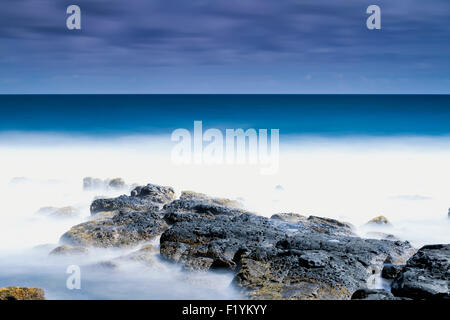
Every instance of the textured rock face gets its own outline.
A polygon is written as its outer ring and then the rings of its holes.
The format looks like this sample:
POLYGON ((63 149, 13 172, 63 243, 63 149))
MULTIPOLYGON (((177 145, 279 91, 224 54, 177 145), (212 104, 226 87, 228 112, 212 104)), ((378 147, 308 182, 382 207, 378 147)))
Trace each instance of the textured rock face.
POLYGON ((139 198, 144 199, 151 202, 155 204, 163 205, 173 200, 175 195, 173 188, 169 187, 165 187, 157 185, 152 184, 148 184, 145 186, 139 186, 131 191, 131 198, 139 198))
POLYGON ((430 245, 422 247, 415 255, 408 260, 406 265, 402 272, 397 276, 392 285, 392 293, 397 296, 407 297, 414 299, 450 299, 449 287, 450 277, 450 244, 445 245, 430 245))
POLYGON ((118 247, 134 245, 142 241, 148 241, 160 235, 168 227, 165 221, 157 214, 151 211, 142 212, 126 211, 122 211, 109 218, 89 221, 73 227, 61 237, 60 243, 82 246, 111 247, 118 247))
POLYGON ((338 239, 322 234, 313 233, 294 235, 278 242, 274 247, 260 247, 245 253, 240 258, 240 268, 235 277, 235 283, 248 290, 248 294, 251 298, 280 299, 349 299, 356 290, 366 287, 371 273, 371 266, 381 266, 386 259, 403 260, 407 258, 411 249, 408 243, 376 240, 366 240, 354 237, 342 237, 338 239))
POLYGON ((0 300, 45 300, 44 290, 37 288, 14 287, 8 287, 6 288, 0 288, 0 300))
POLYGON ((173 200, 174 196, 174 191, 171 187, 166 187, 150 184, 143 186, 139 186, 131 191, 131 196, 122 195, 116 198, 108 199, 98 199, 93 201, 90 208, 92 215, 101 212, 118 212, 119 210, 140 211, 148 211, 146 210, 154 211, 159 210, 161 206, 173 200))
MULTIPOLYGON (((404 263, 412 253, 412 249, 408 243, 382 240, 367 240, 335 234, 329 236, 330 229, 317 231, 309 226, 289 224, 287 228, 285 223, 247 213, 236 215, 216 215, 212 217, 205 217, 201 215, 191 215, 190 219, 179 220, 161 236, 161 256, 170 261, 180 263, 188 269, 204 270, 225 269, 236 272, 234 284, 244 290, 250 298, 267 299, 349 299, 354 291, 364 287, 371 274, 368 270, 371 265, 381 266, 386 259, 404 263)), ((327 226, 331 223, 333 229, 336 225, 346 229, 347 225, 331 220, 313 217, 310 223, 323 223, 327 226)))

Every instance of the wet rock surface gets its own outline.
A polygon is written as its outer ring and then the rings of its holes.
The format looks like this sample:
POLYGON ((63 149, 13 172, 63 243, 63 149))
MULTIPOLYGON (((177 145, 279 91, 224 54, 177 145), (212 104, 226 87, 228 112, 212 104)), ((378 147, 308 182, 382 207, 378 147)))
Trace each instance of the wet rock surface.
POLYGON ((443 245, 430 245, 422 247, 417 253, 408 260, 405 267, 395 279, 392 285, 392 291, 394 295, 416 299, 450 299, 449 287, 450 277, 450 244, 443 245))
POLYGON ((354 292, 351 298, 353 300, 403 300, 400 298, 396 297, 390 292, 383 289, 361 289, 354 292))
POLYGON ((44 290, 37 288, 15 287, 9 287, 5 288, 0 288, 0 300, 45 300, 45 297, 44 290))

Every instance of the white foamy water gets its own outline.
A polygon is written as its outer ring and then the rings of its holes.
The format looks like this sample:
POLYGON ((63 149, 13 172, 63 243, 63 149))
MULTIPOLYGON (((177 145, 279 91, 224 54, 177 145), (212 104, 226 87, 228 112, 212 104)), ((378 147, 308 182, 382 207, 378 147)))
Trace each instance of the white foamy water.
MULTIPOLYGON (((60 236, 72 226, 86 220, 89 215, 89 205, 96 196, 117 196, 130 190, 112 190, 82 191, 82 177, 90 176, 103 179, 121 177, 129 184, 155 183, 174 187, 179 194, 182 190, 193 190, 211 195, 241 200, 246 208, 264 216, 280 212, 292 212, 334 218, 350 222, 357 227, 361 235, 374 231, 381 231, 412 242, 416 247, 433 243, 450 243, 449 220, 446 213, 450 205, 449 183, 450 179, 450 137, 433 138, 405 137, 394 138, 322 139, 307 137, 300 137, 284 140, 282 134, 279 171, 273 175, 260 175, 260 166, 238 165, 173 165, 170 156, 172 144, 168 137, 80 138, 57 136, 13 136, 2 135, 0 141, 0 192, 1 196, 0 227, 0 287, 11 285, 37 286, 45 289, 48 297, 57 299, 86 298, 108 299, 113 298, 177 299, 188 298, 238 298, 239 294, 230 289, 231 276, 220 274, 188 275, 175 266, 162 264, 164 268, 151 268, 133 264, 123 266, 115 271, 83 268, 83 290, 66 290, 65 283, 67 278, 66 269, 73 261, 48 257, 48 253, 58 242, 60 236), (49 206, 58 207, 72 206, 81 212, 78 217, 65 220, 51 218, 36 213, 40 208, 49 206), (362 225, 377 215, 385 215, 392 223, 392 227, 368 228, 362 225), (32 247, 48 244, 37 249, 32 247)), ((123 255, 127 252, 111 250, 98 250, 83 258, 77 258, 76 264, 87 265, 123 255)))

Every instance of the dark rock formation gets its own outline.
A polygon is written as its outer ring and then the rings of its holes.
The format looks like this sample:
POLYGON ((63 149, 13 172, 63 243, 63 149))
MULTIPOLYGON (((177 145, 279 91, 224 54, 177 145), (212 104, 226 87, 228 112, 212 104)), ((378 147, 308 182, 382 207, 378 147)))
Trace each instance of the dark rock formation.
POLYGON ((402 270, 404 266, 402 265, 397 265, 389 263, 388 263, 384 265, 381 274, 381 276, 386 279, 395 279, 402 270))
POLYGON ((15 287, 8 287, 6 288, 0 288, 0 300, 45 300, 44 290, 37 288, 15 287))
MULTIPOLYGON (((343 235, 354 236, 353 227, 351 224, 332 219, 313 216, 306 217, 302 215, 293 213, 282 213, 276 214, 270 218, 276 221, 280 221, 296 225, 294 228, 298 228, 299 225, 304 231, 308 231, 322 233, 332 235, 343 235)), ((286 225, 285 226, 286 229, 292 228, 292 226, 286 225)))
POLYGON ((400 298, 398 298, 394 296, 389 292, 383 289, 361 289, 354 292, 351 298, 353 300, 403 300, 400 298))
POLYGON ((221 269, 230 270, 236 273, 234 284, 244 290, 250 298, 275 299, 349 299, 354 291, 365 287, 370 274, 367 269, 373 265, 381 266, 387 258, 403 264, 413 251, 408 243, 379 240, 366 240, 339 234, 340 228, 349 228, 346 224, 333 220, 314 217, 308 221, 313 225, 288 224, 247 213, 236 215, 223 214, 209 215, 190 214, 189 219, 178 219, 173 226, 162 234, 160 252, 165 259, 182 264, 185 268, 198 270, 221 269), (328 227, 315 229, 317 223, 328 227), (332 230, 336 230, 336 234, 331 235, 332 230))
POLYGON ((95 214, 99 212, 105 212, 112 211, 116 212, 120 210, 139 211, 148 211, 146 210, 154 211, 159 210, 161 206, 173 200, 174 196, 174 191, 171 187, 166 187, 150 184, 143 186, 139 186, 131 191, 131 196, 123 195, 119 197, 110 199, 97 199, 93 201, 90 208, 91 214, 95 214))
POLYGON ((165 221, 157 214, 151 211, 140 212, 128 211, 120 211, 119 213, 107 218, 89 221, 73 227, 60 238, 60 243, 82 246, 111 247, 117 247, 134 245, 142 241, 148 241, 160 235, 168 227, 165 221))
POLYGON ((450 244, 444 245, 428 245, 423 247, 413 256, 408 260, 405 267, 395 279, 392 285, 392 293, 397 296, 406 297, 414 299, 450 299, 449 287, 450 277, 450 244))

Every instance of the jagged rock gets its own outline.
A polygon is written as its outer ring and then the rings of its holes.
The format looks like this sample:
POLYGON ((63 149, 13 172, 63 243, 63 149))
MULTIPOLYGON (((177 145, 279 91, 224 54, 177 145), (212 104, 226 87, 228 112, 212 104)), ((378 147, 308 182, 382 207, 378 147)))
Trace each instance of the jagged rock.
POLYGON ((74 226, 62 236, 60 242, 66 244, 85 246, 108 247, 117 247, 134 245, 140 242, 153 239, 161 234, 168 227, 165 221, 157 214, 151 211, 140 212, 128 211, 121 211, 110 218, 106 217, 103 219, 93 220, 74 226))
POLYGON ((82 246, 62 245, 50 251, 50 255, 83 255, 88 253, 88 249, 82 246))
POLYGON ((405 267, 392 283, 392 293, 397 296, 415 299, 450 299, 449 287, 450 277, 450 244, 439 244, 437 245, 427 245, 418 250, 407 262, 405 267))
POLYGON ((395 279, 402 270, 404 267, 404 265, 397 265, 389 263, 388 263, 384 265, 381 274, 381 276, 386 279, 395 279))
POLYGON ((407 243, 376 240, 340 236, 338 242, 327 234, 312 233, 295 235, 282 240, 278 241, 274 247, 265 246, 254 248, 240 255, 239 259, 234 258, 240 266, 234 280, 235 285, 243 288, 250 298, 261 299, 332 299, 349 299, 356 290, 366 288, 372 266, 380 266, 386 258, 390 256, 399 261, 406 259, 411 251, 411 246, 407 243))
POLYGON ((45 297, 44 290, 37 288, 15 287, 10 287, 4 288, 0 288, 0 300, 45 300, 45 297))
POLYGON ((90 208, 91 214, 95 214, 99 212, 106 212, 111 211, 116 212, 122 209, 137 211, 143 211, 150 210, 152 211, 159 210, 161 206, 173 200, 175 194, 173 189, 169 187, 165 187, 151 184, 144 186, 139 186, 132 190, 130 196, 123 195, 116 198, 102 199, 97 199, 93 201, 90 208))
POLYGON ((342 235, 339 228, 349 228, 346 224, 337 221, 314 217, 308 222, 312 224, 321 223, 331 227, 324 232, 308 226, 289 224, 288 227, 275 219, 269 219, 249 213, 243 213, 239 215, 218 214, 213 216, 191 215, 189 219, 176 221, 173 226, 161 235, 160 255, 169 261, 176 262, 191 270, 225 269, 236 273, 233 283, 242 289, 250 298, 275 299, 349 299, 354 291, 365 287, 370 274, 368 270, 371 265, 381 266, 386 259, 404 263, 414 249, 406 242, 364 239, 342 235), (337 234, 328 234, 335 230, 337 234), (296 227, 297 232, 291 232, 296 227))
POLYGON ((401 299, 394 296, 389 292, 383 289, 361 289, 354 292, 351 298, 353 300, 401 300, 401 299))
POLYGON ((384 216, 377 216, 366 223, 366 225, 391 225, 391 224, 388 219, 384 216))
POLYGON ((62 219, 67 218, 74 218, 79 216, 80 215, 80 211, 76 208, 71 206, 67 206, 59 208, 55 207, 44 207, 40 208, 37 212, 37 214, 44 215, 49 217, 62 219))

